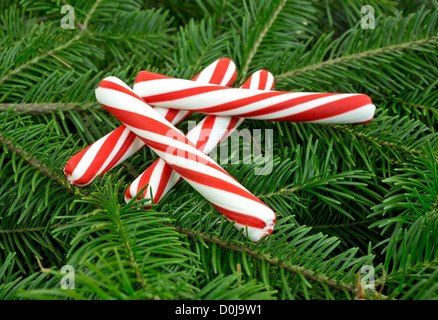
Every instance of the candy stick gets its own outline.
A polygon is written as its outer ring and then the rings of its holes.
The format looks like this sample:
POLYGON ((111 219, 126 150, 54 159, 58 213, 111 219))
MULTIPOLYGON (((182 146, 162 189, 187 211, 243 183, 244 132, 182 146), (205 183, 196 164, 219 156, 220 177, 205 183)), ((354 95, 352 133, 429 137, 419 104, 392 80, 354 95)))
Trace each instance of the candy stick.
MULTIPOLYGON (((64 172, 70 184, 80 187, 84 187, 88 185, 98 177, 102 175, 124 161, 139 150, 145 146, 144 142, 123 125, 95 142, 80 152, 71 157, 64 168, 64 172)), ((228 58, 222 58, 211 64, 197 75, 193 80, 204 83, 211 83, 225 85, 230 85, 234 80, 236 76, 236 68, 234 63, 228 58)), ((164 117, 173 124, 176 125, 190 115, 190 111, 156 107, 155 109, 164 117)))
POLYGON ((238 229, 245 227, 244 232, 251 241, 257 241, 264 235, 272 232, 276 217, 274 212, 245 188, 202 151, 198 150, 186 137, 156 111, 149 106, 122 81, 114 77, 108 77, 102 81, 96 91, 96 97, 100 104, 115 116, 142 140, 196 190, 230 221, 235 221, 235 225, 238 229))
MULTIPOLYGON (((179 174, 175 171, 161 158, 159 158, 135 180, 127 189, 125 195, 125 201, 129 202, 144 186, 149 185, 143 190, 143 199, 153 195, 153 203, 158 203, 173 187, 181 179, 179 174)), ((186 136, 197 148, 207 154, 211 152, 219 143, 229 135, 243 122, 244 118, 223 117, 208 115, 194 128, 189 132, 186 136)), ((274 85, 274 77, 266 70, 254 72, 242 86, 242 88, 266 90, 272 90, 274 85)), ((139 195, 138 200, 142 199, 139 195)))
POLYGON ((151 106, 169 107, 197 112, 222 116, 230 116, 262 120, 322 123, 340 124, 345 123, 368 123, 374 118, 375 107, 369 97, 363 94, 291 92, 256 90, 251 89, 245 90, 209 84, 200 84, 193 81, 173 78, 150 72, 142 71, 137 76, 133 90, 151 106))

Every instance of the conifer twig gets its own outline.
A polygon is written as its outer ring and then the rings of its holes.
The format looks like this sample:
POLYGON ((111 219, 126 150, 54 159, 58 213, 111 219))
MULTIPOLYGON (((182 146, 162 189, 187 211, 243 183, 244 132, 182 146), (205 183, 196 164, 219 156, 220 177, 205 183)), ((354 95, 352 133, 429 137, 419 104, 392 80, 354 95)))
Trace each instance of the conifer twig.
POLYGON ((249 67, 255 55, 265 36, 270 29, 272 25, 277 18, 280 13, 287 2, 287 0, 283 0, 269 19, 267 23, 262 30, 259 35, 246 60, 242 70, 242 79, 245 79, 249 69, 249 67))
POLYGON ((102 0, 96 0, 93 6, 90 10, 85 19, 83 24, 78 23, 79 27, 80 26, 78 34, 65 43, 58 46, 34 58, 26 63, 11 71, 7 74, 4 77, 0 78, 0 85, 4 83, 5 81, 9 79, 14 75, 21 72, 22 70, 30 67, 35 64, 36 64, 50 56, 53 57, 55 53, 63 50, 67 48, 80 39, 81 39, 88 27, 88 24, 90 19, 94 13, 96 9, 102 0))
MULTIPOLYGON (((387 141, 377 138, 365 133, 356 131, 351 127, 345 125, 331 124, 327 125, 327 126, 339 131, 352 133, 355 136, 363 140, 371 140, 375 142, 381 146, 394 149, 401 152, 411 154, 415 154, 419 156, 426 156, 422 151, 417 149, 411 148, 391 142, 387 141)), ((438 162, 438 155, 436 158, 438 162)))
POLYGON ((301 273, 306 279, 322 283, 334 289, 342 291, 353 292, 354 288, 351 284, 342 284, 334 280, 327 279, 322 276, 315 273, 314 271, 308 270, 300 266, 289 265, 287 262, 282 261, 278 258, 274 258, 267 254, 263 254, 246 246, 234 244, 216 237, 204 234, 198 231, 185 229, 186 228, 176 227, 177 231, 192 238, 199 237, 207 243, 214 243, 219 246, 228 250, 232 250, 241 253, 245 252, 246 255, 258 260, 262 260, 270 265, 281 268, 292 273, 301 273))
MULTIPOLYGON (((18 112, 24 112, 30 115, 35 115, 48 114, 51 112, 55 112, 58 110, 71 110, 77 107, 82 107, 86 109, 98 109, 98 103, 81 103, 22 103, 10 104, 6 103, 0 104, 0 111, 5 111, 11 108, 18 112)), ((78 108, 76 109, 79 111, 82 109, 78 108)))
POLYGON ((46 226, 30 228, 26 228, 10 229, 0 229, 0 234, 23 233, 32 232, 41 232, 46 230, 47 229, 54 229, 68 225, 65 223, 62 224, 59 224, 46 226))
POLYGON ((334 65, 339 64, 352 60, 358 60, 362 58, 370 56, 379 54, 385 52, 397 51, 402 51, 407 48, 419 45, 431 43, 432 45, 438 41, 438 36, 434 36, 429 38, 417 40, 412 41, 399 44, 392 45, 380 48, 365 51, 341 57, 323 61, 312 65, 302 67, 297 69, 291 70, 275 76, 276 81, 284 81, 284 78, 291 77, 295 77, 300 74, 315 70, 322 69, 330 65, 334 65))
POLYGON ((79 191, 75 188, 70 185, 65 178, 60 176, 59 174, 55 172, 49 167, 43 163, 37 158, 28 153, 28 152, 15 144, 12 140, 8 138, 0 131, 0 144, 5 145, 8 150, 16 154, 20 158, 22 159, 30 166, 41 172, 46 177, 55 182, 61 187, 66 190, 75 195, 84 195, 84 192, 79 191))
POLYGON ((20 73, 23 69, 27 69, 33 65, 38 63, 42 60, 46 59, 48 56, 52 56, 56 52, 64 50, 77 41, 82 38, 82 33, 80 33, 65 43, 61 45, 34 58, 26 63, 11 71, 7 74, 4 77, 0 78, 0 85, 4 83, 5 81, 9 79, 14 75, 20 73))
POLYGON ((51 271, 51 269, 43 267, 43 266, 39 258, 37 257, 39 256, 35 256, 36 259, 39 267, 40 267, 40 271, 44 273, 50 273, 51 271))

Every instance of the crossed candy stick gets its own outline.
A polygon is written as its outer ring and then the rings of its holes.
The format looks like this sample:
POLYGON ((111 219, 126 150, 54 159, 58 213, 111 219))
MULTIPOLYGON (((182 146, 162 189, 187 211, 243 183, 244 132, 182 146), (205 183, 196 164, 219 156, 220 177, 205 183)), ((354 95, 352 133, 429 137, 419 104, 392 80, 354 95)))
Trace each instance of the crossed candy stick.
MULTIPOLYGON (((92 183, 97 177, 102 175, 128 158, 147 145, 131 131, 126 126, 122 125, 115 130, 103 137, 72 157, 67 163, 64 169, 64 172, 70 184, 80 187, 84 187, 92 183)), ((223 58, 214 62, 198 74, 193 80, 204 83, 209 83, 227 86, 234 82, 236 75, 236 69, 235 64, 229 59, 223 58)), ((159 112, 162 116, 174 125, 178 124, 190 115, 190 111, 156 107, 155 110, 159 112)))
MULTIPOLYGON (((153 200, 155 204, 180 180, 180 176, 161 158, 160 158, 146 170, 130 185, 126 191, 125 198, 126 202, 130 201, 144 186, 149 185, 143 192, 144 199, 153 191, 153 200)), ((195 127, 187 133, 186 137, 194 144, 198 150, 208 154, 223 140, 231 134, 244 120, 243 118, 238 118, 226 116, 222 116, 208 115, 195 127)), ((260 70, 251 75, 241 88, 253 88, 263 90, 272 90, 274 85, 274 77, 267 70, 260 70)))
MULTIPOLYGON (((150 183, 154 171, 158 171, 159 180, 164 177, 168 180, 172 176, 170 168, 180 175, 231 221, 236 221, 235 226, 239 228, 245 227, 249 240, 257 241, 266 234, 272 232, 276 217, 274 212, 254 196, 205 154, 201 152, 169 122, 151 108, 122 81, 112 76, 103 80, 96 92, 96 96, 99 102, 125 124, 126 128, 132 131, 141 141, 150 146, 164 161, 160 166, 156 163, 144 180, 150 183), (173 152, 169 152, 169 146, 173 146, 173 152), (162 170, 167 162, 168 170, 162 170)), ((157 106, 170 107, 169 102, 179 108, 192 109, 207 113, 214 113, 220 115, 234 115, 246 117, 287 121, 295 121, 339 123, 362 123, 371 121, 375 108, 366 95, 339 94, 289 93, 234 89, 233 91, 219 92, 230 88, 218 86, 193 86, 193 82, 171 78, 143 71, 137 77, 134 90, 157 106), (195 103, 195 107, 189 107, 190 103, 195 103)), ((111 133, 96 147, 90 146, 87 152, 75 155, 67 165, 65 171, 70 181, 77 166, 84 158, 91 159, 96 158, 97 151, 89 151, 104 145, 111 133)), ((119 151, 110 151, 117 157, 108 157, 103 165, 90 165, 94 172, 102 172, 122 161, 115 160, 121 152, 119 146, 119 151)), ((215 67, 208 66, 216 71, 222 64, 230 66, 231 62, 221 58, 215 67)), ((242 88, 258 87, 250 79, 242 88)), ((242 121, 229 117, 228 123, 238 123, 242 121)), ((266 72, 259 75, 265 79, 270 75, 266 72)), ((203 78, 201 73, 194 80, 203 78)), ((209 117, 220 121, 221 117, 209 117)), ((138 148, 129 146, 129 151, 138 148)), ((126 198, 133 195, 127 192, 126 198)), ((107 152, 107 148, 99 148, 107 152)), ((228 69, 224 74, 230 74, 228 69)))
MULTIPOLYGON (((242 186, 209 158, 198 157, 199 150, 188 151, 187 159, 184 152, 191 147, 183 145, 188 141, 173 126, 162 117, 158 117, 166 127, 152 128, 154 114, 152 109, 125 84, 118 79, 111 77, 104 80, 96 91, 96 97, 101 104, 116 115, 126 125, 117 129, 74 156, 69 161, 64 170, 70 182, 79 186, 88 185, 98 175, 109 170, 112 164, 116 165, 127 158, 127 154, 137 151, 141 148, 140 143, 135 143, 135 138, 127 139, 131 132, 135 132, 144 145, 147 144, 168 162, 158 161, 142 174, 136 181, 143 184, 133 183, 128 190, 139 189, 148 184, 153 191, 155 203, 179 180, 179 174, 184 178, 222 213, 230 220, 236 221, 235 226, 239 228, 245 227, 249 240, 256 241, 266 234, 272 232, 276 217, 274 212, 242 186), (142 136, 129 124, 143 116, 143 124, 133 124, 138 129, 144 125, 152 137, 142 136), (176 157, 169 159, 167 144, 160 144, 160 139, 166 139, 169 145, 174 145, 176 136, 176 142, 182 142, 176 146, 176 157), (120 118, 116 111, 110 108, 127 111, 126 106, 137 105, 134 113, 124 113, 127 119, 120 118), (120 137, 116 134, 122 130, 126 133, 120 137), (148 112, 133 114, 140 110, 148 112), (127 145, 124 149, 123 142, 127 145), (125 151, 122 156, 121 150, 125 151)), ((200 124, 191 131, 192 138, 199 148, 207 147, 211 149, 225 137, 218 138, 218 133, 223 134, 223 128, 228 129, 228 134, 244 120, 228 117, 207 116, 200 124), (204 128, 211 126, 211 134, 203 139, 198 129, 204 128), (206 144, 197 144, 205 140, 206 144)), ((199 82, 206 81, 230 84, 235 78, 235 65, 228 59, 221 59, 205 69, 194 79, 199 82)), ((250 78, 253 87, 265 89, 273 89, 273 76, 265 71, 259 71, 250 78)), ((177 123, 188 115, 187 111, 156 108, 166 119, 177 123)), ((147 188, 143 195, 149 194, 147 188)))

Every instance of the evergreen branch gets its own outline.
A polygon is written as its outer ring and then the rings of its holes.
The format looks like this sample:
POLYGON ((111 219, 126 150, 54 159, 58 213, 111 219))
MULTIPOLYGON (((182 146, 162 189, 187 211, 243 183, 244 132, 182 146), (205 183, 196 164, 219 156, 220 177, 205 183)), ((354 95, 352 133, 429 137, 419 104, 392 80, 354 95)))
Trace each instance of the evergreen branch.
POLYGON ((171 67, 170 74, 174 73, 177 77, 184 78, 194 77, 193 76, 200 71, 202 65, 210 63, 224 55, 228 35, 226 33, 218 35, 214 32, 216 28, 215 20, 208 18, 210 19, 204 19, 197 23, 193 20, 190 20, 184 27, 180 28, 175 46, 175 50, 173 56, 174 65, 169 67, 171 67))
POLYGON ((325 225, 315 225, 309 226, 313 229, 321 229, 338 228, 348 228, 352 226, 360 225, 369 224, 369 221, 365 220, 362 220, 354 222, 341 224, 325 225))
POLYGON ((137 178, 139 175, 138 171, 135 169, 133 167, 128 161, 124 161, 122 164, 125 168, 127 173, 131 175, 133 178, 137 178))
POLYGON ((401 104, 414 107, 419 109, 436 110, 433 107, 424 105, 411 102, 405 101, 399 98, 395 98, 396 101, 401 103, 401 104))
MULTIPOLYGON (((179 233, 184 234, 191 238, 199 237, 205 242, 214 244, 222 248, 240 253, 244 253, 248 256, 268 264, 272 266, 280 268, 290 273, 291 273, 303 276, 308 280, 322 284, 335 290, 347 292, 351 294, 356 294, 357 289, 352 283, 342 283, 334 279, 330 279, 316 272, 297 265, 291 265, 288 263, 279 259, 253 249, 243 245, 238 245, 211 235, 206 235, 203 233, 198 231, 185 229, 177 226, 176 229, 179 233)), ((385 300, 390 298, 373 290, 371 293, 374 298, 385 300)))
MULTIPOLYGON (((74 37, 65 43, 46 52, 41 55, 34 58, 26 63, 11 71, 5 75, 0 79, 0 85, 4 83, 5 81, 9 79, 14 75, 20 73, 21 71, 30 67, 33 65, 37 64, 48 57, 54 57, 55 53, 66 49, 76 42, 82 38, 88 28, 88 24, 90 19, 97 7, 101 2, 103 0, 96 0, 96 1, 86 17, 83 24, 78 24, 80 27, 79 33, 74 37)), ((56 57, 57 60, 61 60, 60 59, 56 57)), ((65 64, 64 60, 61 62, 65 64)))
POLYGON ((308 185, 315 182, 323 180, 324 179, 316 179, 318 180, 313 180, 296 187, 288 188, 284 188, 277 191, 268 193, 269 194, 261 195, 256 196, 260 199, 266 199, 271 198, 277 196, 286 195, 294 193, 299 190, 303 189, 304 188, 308 185))
POLYGON ((135 277, 136 277, 142 289, 146 290, 148 286, 147 285, 145 280, 142 275, 142 273, 138 264, 134 257, 134 253, 130 242, 129 237, 125 229, 125 226, 120 216, 121 215, 115 215, 113 221, 115 225, 115 228, 118 233, 123 247, 128 257, 130 263, 134 270, 135 277))
MULTIPOLYGON (((194 70, 198 71, 200 68, 205 55, 211 51, 211 47, 217 40, 216 38, 212 38, 204 45, 204 49, 200 52, 198 57, 195 63, 194 62, 193 70, 194 70)), ((194 76, 193 72, 192 74, 192 78, 194 76)))
POLYGON ((415 40, 404 43, 397 44, 375 49, 373 49, 328 60, 323 61, 315 64, 306 66, 299 68, 286 72, 280 74, 275 76, 276 80, 280 82, 285 80, 285 78, 290 77, 296 77, 301 74, 309 72, 309 71, 322 70, 328 66, 336 65, 341 64, 354 60, 359 60, 366 57, 375 56, 379 54, 387 52, 389 53, 395 51, 402 51, 408 48, 426 44, 436 45, 438 41, 438 35, 423 39, 415 40))
POLYGON ((20 158, 24 160, 29 166, 41 172, 45 176, 51 180, 57 183, 61 187, 74 195, 85 195, 85 191, 80 191, 76 188, 71 186, 66 180, 65 177, 60 176, 58 173, 54 172, 54 170, 38 160, 36 157, 34 157, 25 150, 15 144, 12 140, 8 138, 0 131, 0 144, 3 144, 10 151, 16 154, 20 158))
POLYGON ((82 24, 78 23, 78 25, 80 28, 80 30, 81 32, 86 30, 88 29, 88 25, 91 18, 97 8, 102 1, 103 0, 96 0, 89 12, 85 18, 83 23, 82 24))
POLYGON ((60 62, 66 66, 71 69, 73 69, 73 67, 69 64, 55 55, 50 53, 49 54, 49 55, 60 62))
MULTIPOLYGON (((352 134, 360 139, 367 141, 372 141, 383 147, 388 147, 386 148, 394 149, 401 152, 411 154, 426 156, 422 151, 414 148, 410 148, 406 146, 393 142, 383 140, 380 138, 374 137, 368 133, 360 132, 354 129, 354 127, 348 126, 346 125, 330 124, 326 126, 342 132, 348 132, 352 134)), ((399 162, 394 160, 395 164, 401 165, 399 162)), ((438 155, 436 158, 438 162, 438 155)))
POLYGON ((34 58, 26 63, 11 71, 5 75, 1 78, 0 79, 0 85, 2 84, 16 74, 17 74, 30 67, 36 64, 50 56, 52 56, 57 52, 61 51, 69 47, 74 43, 81 39, 83 35, 83 33, 79 33, 74 37, 69 40, 69 41, 42 54, 41 55, 34 58))
POLYGON ((60 110, 70 110, 74 109, 79 110, 81 109, 74 108, 80 106, 83 108, 88 109, 101 109, 96 107, 99 104, 95 103, 81 103, 76 103, 10 103, 6 103, 0 104, 0 111, 5 111, 11 108, 18 112, 22 112, 26 113, 30 115, 35 115, 48 114, 55 111, 60 110))
POLYGON ((270 29, 272 25, 277 18, 279 14, 282 10, 286 4, 288 0, 283 0, 279 5, 272 15, 267 21, 266 24, 256 39, 256 40, 248 56, 242 69, 242 79, 246 79, 247 74, 252 61, 255 55, 265 36, 270 29))
POLYGON ((179 233, 184 234, 191 238, 199 237, 207 243, 213 243, 225 249, 234 251, 239 253, 243 253, 255 259, 266 262, 270 265, 283 269, 291 273, 303 275, 306 279, 324 284, 331 288, 341 291, 346 291, 350 293, 354 293, 354 286, 351 284, 342 284, 335 280, 331 280, 319 275, 313 271, 304 268, 300 266, 290 266, 287 262, 283 262, 279 259, 252 249, 246 246, 234 244, 227 241, 210 235, 206 235, 198 231, 185 229, 186 228, 176 227, 176 229, 179 233))
POLYGON ((0 234, 22 233, 33 232, 42 232, 48 229, 54 229, 62 227, 68 225, 65 223, 61 224, 56 224, 47 226, 30 228, 23 228, 4 230, 6 229, 0 229, 0 234))

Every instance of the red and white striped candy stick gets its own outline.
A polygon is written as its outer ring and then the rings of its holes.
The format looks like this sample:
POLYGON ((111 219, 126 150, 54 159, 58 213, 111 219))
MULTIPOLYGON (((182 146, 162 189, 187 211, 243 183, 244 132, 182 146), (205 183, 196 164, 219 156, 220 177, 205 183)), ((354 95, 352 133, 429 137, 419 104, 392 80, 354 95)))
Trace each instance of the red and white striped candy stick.
MULTIPOLYGON (((139 150, 145 146, 144 142, 140 139, 123 125, 95 142, 80 152, 71 157, 64 168, 64 172, 70 184, 80 187, 84 187, 90 184, 93 180, 107 172, 124 161, 139 150)), ((236 68, 234 63, 228 58, 222 58, 211 64, 197 75, 193 80, 198 82, 225 85, 229 85, 235 80, 236 74, 236 68)), ((164 117, 173 124, 176 125, 190 115, 190 111, 156 107, 155 109, 164 117)))
MULTIPOLYGON (((161 158, 159 158, 135 180, 127 189, 125 195, 125 201, 129 202, 144 186, 148 185, 142 192, 144 198, 153 197, 153 203, 158 203, 173 187, 181 178, 179 174, 175 171, 161 158)), ((189 132, 186 136, 198 149, 208 154, 224 139, 229 135, 243 122, 244 118, 223 117, 208 115, 195 127, 189 132)), ((241 88, 267 90, 272 90, 274 86, 274 78, 272 74, 265 70, 260 70, 251 75, 241 88)), ((139 196, 138 201, 143 197, 139 196)))
POLYGON ((257 241, 264 235, 272 232, 276 217, 275 212, 253 195, 202 151, 198 150, 180 131, 147 104, 122 81, 114 77, 108 77, 102 81, 96 91, 96 98, 103 106, 123 123, 164 160, 174 170, 211 203, 219 211, 230 221, 236 221, 235 227, 247 229, 247 237, 252 241, 257 241))
POLYGON ((142 71, 137 76, 133 90, 152 106, 169 107, 209 114, 238 117, 262 120, 340 124, 345 123, 366 123, 371 121, 374 116, 375 108, 369 96, 362 94, 292 92, 254 90, 250 89, 246 90, 215 85, 204 85, 188 80, 177 79, 154 73, 142 71))

